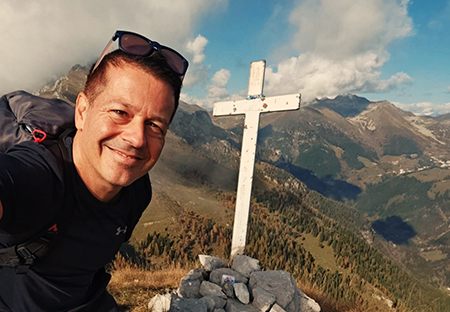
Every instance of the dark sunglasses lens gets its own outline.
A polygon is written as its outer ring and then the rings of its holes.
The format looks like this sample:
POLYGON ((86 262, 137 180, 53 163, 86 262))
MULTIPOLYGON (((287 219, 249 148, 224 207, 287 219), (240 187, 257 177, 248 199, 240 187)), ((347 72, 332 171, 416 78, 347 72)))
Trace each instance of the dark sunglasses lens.
POLYGON ((123 35, 122 35, 120 43, 123 50, 128 53, 136 55, 145 55, 149 53, 151 49, 151 47, 150 43, 142 38, 132 34, 125 34, 123 35))
POLYGON ((169 65, 176 73, 180 75, 184 75, 185 73, 185 64, 181 56, 177 53, 169 49, 163 48, 162 47, 161 52, 165 57, 169 65))

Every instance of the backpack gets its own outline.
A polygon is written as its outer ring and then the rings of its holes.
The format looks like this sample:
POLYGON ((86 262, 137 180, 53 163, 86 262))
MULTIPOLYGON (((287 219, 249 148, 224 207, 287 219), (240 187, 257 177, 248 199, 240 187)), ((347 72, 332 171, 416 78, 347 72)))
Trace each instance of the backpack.
MULTIPOLYGON (((51 151, 56 158, 61 169, 64 173, 64 180, 69 179, 69 169, 70 159, 69 154, 62 140, 75 130, 74 117, 74 107, 67 102, 57 99, 49 99, 35 96, 24 91, 17 91, 5 95, 0 98, 0 153, 4 153, 11 147, 24 141, 33 140, 37 143, 42 143, 51 151)), ((52 222, 41 231, 22 243, 6 248, 0 248, 0 266, 13 266, 17 274, 26 273, 36 258, 44 255, 48 250, 50 241, 58 232, 58 225, 64 220, 68 220, 71 210, 72 209, 59 209, 52 222)), ((70 196, 70 187, 66 192, 65 196, 70 196)))
POLYGON ((35 96, 24 91, 17 91, 4 95, 0 100, 0 153, 3 153, 12 146, 27 140, 34 140, 36 142, 41 142, 46 139, 58 139, 65 131, 75 129, 74 120, 74 107, 65 101, 57 99, 49 99, 35 96))

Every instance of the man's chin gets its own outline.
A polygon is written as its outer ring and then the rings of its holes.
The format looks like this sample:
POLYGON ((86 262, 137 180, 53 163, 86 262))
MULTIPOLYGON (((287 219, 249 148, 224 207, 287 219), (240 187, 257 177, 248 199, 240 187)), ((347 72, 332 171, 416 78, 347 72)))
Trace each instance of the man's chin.
POLYGON ((118 173, 121 171, 116 171, 111 175, 109 179, 108 179, 111 184, 120 187, 126 187, 130 185, 137 180, 149 172, 147 171, 143 172, 145 173, 138 172, 140 173, 131 173, 127 172, 123 173, 118 173))

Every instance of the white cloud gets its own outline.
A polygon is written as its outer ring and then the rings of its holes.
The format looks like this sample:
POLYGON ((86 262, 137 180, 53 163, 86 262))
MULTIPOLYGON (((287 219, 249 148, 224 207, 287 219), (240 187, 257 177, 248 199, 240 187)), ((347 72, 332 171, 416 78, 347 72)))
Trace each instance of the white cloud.
POLYGON ((450 112, 450 103, 439 104, 428 102, 423 102, 406 104, 406 103, 393 102, 393 104, 403 110, 409 111, 417 115, 424 116, 437 116, 448 113, 450 112))
POLYGON ((204 53, 204 49, 208 41, 204 36, 198 35, 193 41, 189 41, 187 44, 187 50, 193 54, 192 63, 195 64, 201 63, 203 62, 205 57, 204 53))
MULTIPOLYGON (((193 34, 200 19, 211 11, 223 9, 227 4, 227 0, 193 0, 188 2, 183 0, 168 1, 152 0, 131 0, 126 2, 118 0, 104 0, 92 1, 88 0, 72 1, 48 0, 44 4, 37 0, 28 0, 25 6, 22 2, 12 1, 0 1, 0 10, 2 17, 0 28, 2 35, 2 48, 0 52, 0 67, 2 71, 0 78, 0 94, 20 88, 32 91, 54 78, 66 73, 71 66, 77 63, 84 65, 93 63, 117 28, 135 31, 161 43, 170 46, 184 54, 189 54, 188 42, 195 42, 193 34)), ((201 56, 201 41, 197 48, 193 68, 200 66, 201 56)))
POLYGON ((446 93, 450 93, 450 86, 449 86, 446 91, 446 93))
POLYGON ((200 35, 199 35, 193 40, 189 41, 186 45, 187 53, 185 57, 190 61, 189 68, 183 83, 184 87, 184 90, 189 90, 193 86, 202 82, 206 81, 208 77, 209 67, 203 64, 205 58, 204 49, 208 42, 206 38, 200 35))
POLYGON ((327 58, 318 56, 312 53, 304 53, 297 57, 286 60, 278 64, 278 71, 274 73, 273 68, 268 68, 266 72, 266 94, 284 94, 301 92, 303 100, 308 101, 315 98, 330 97, 349 92, 357 93, 366 92, 387 92, 412 82, 411 77, 404 73, 398 73, 386 80, 380 80, 380 73, 376 69, 380 68, 384 61, 375 54, 370 52, 346 59, 337 62, 327 58))
POLYGON ((226 69, 221 69, 213 75, 211 80, 211 84, 206 87, 208 92, 207 96, 203 98, 199 98, 194 96, 189 96, 185 94, 180 95, 182 100, 188 103, 196 104, 206 109, 212 110, 214 103, 221 101, 229 100, 242 99, 242 95, 231 95, 227 89, 227 85, 231 75, 230 71, 226 69))
POLYGON ((207 97, 209 106, 213 103, 210 102, 216 102, 224 99, 229 97, 229 93, 226 87, 229 79, 231 75, 230 71, 225 69, 221 69, 215 73, 212 79, 212 84, 207 87, 208 93, 209 93, 207 97))
POLYGON ((334 59, 344 58, 369 51, 378 51, 383 52, 387 44, 397 39, 409 35, 412 30, 412 20, 408 17, 407 8, 408 0, 367 0, 363 1, 351 0, 343 0, 339 1, 329 0, 318 1, 314 0, 306 0, 293 10, 290 17, 290 22, 299 29, 294 38, 294 45, 301 51, 308 51, 334 59))
POLYGON ((216 86, 222 88, 226 87, 226 86, 231 75, 231 74, 228 70, 224 69, 221 69, 215 73, 212 79, 212 83, 216 86))
POLYGON ((275 92, 279 94, 301 92, 304 100, 326 96, 330 97, 347 92, 386 92, 411 83, 413 79, 405 73, 398 73, 385 80, 381 79, 380 68, 389 60, 388 47, 391 42, 412 34, 412 20, 408 15, 407 8, 409 0, 343 0, 339 1, 329 0, 316 1, 312 0, 301 1, 298 7, 294 9, 290 16, 290 23, 298 29, 292 41, 292 45, 301 53, 298 57, 294 57, 280 62, 276 67, 269 68, 266 74, 266 93, 275 92))

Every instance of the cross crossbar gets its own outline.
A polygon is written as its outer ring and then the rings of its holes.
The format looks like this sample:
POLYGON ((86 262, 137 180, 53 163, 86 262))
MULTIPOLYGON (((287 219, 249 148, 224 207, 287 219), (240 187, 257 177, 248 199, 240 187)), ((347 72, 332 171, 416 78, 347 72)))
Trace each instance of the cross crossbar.
POLYGON ((251 111, 263 113, 269 112, 291 110, 295 110, 299 108, 300 96, 299 94, 292 94, 290 95, 276 96, 272 97, 260 98, 249 100, 230 101, 217 103, 214 107, 213 114, 214 116, 218 116, 235 115, 244 114, 251 111))

